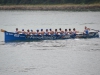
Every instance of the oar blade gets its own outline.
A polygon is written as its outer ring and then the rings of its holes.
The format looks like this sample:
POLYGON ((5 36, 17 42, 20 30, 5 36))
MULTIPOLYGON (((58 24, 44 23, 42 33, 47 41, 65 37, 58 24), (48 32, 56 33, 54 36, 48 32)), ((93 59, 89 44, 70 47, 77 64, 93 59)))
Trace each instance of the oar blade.
POLYGON ((5 32, 5 30, 1 29, 1 32, 5 32))

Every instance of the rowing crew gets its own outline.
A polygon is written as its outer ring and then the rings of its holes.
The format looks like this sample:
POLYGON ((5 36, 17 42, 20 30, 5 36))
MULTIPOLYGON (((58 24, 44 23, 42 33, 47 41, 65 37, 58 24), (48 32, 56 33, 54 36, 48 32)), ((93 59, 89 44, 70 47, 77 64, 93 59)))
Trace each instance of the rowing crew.
MULTIPOLYGON (((18 33, 30 35, 66 35, 71 34, 75 35, 80 32, 75 30, 77 29, 73 28, 73 30, 72 32, 70 28, 69 30, 69 32, 66 28, 64 32, 61 28, 59 28, 59 32, 56 28, 54 32, 52 29, 50 29, 48 30, 47 28, 45 32, 42 28, 40 32, 37 28, 36 32, 32 30, 29 30, 28 28, 27 32, 23 30, 25 29, 22 29, 22 31, 19 31, 17 27, 16 29, 16 33, 18 33)), ((85 29, 83 33, 86 34, 88 34, 90 29, 85 26, 85 29)))

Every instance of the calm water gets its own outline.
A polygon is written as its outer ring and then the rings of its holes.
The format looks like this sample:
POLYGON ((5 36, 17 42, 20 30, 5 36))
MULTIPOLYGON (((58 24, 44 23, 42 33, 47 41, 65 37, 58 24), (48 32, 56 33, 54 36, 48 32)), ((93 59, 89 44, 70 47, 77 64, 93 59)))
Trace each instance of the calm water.
MULTIPOLYGON (((18 42, 8 43, 4 43, 4 37, 3 33, 0 32, 0 75, 100 75, 100 38, 86 39, 78 39, 58 40, 49 40, 34 42, 18 42)), ((61 27, 62 29, 69 28, 75 28, 80 31, 82 32, 84 30, 84 26, 91 27, 89 28, 100 30, 100 12, 90 12, 92 11, 86 12, 76 12, 58 11, 0 11, 0 28, 4 29, 8 31, 15 31, 15 28, 18 27, 19 29, 20 30, 24 28, 25 30, 29 29, 33 29, 34 30, 44 28, 42 29, 50 28, 54 29, 57 28, 57 29, 61 27)))

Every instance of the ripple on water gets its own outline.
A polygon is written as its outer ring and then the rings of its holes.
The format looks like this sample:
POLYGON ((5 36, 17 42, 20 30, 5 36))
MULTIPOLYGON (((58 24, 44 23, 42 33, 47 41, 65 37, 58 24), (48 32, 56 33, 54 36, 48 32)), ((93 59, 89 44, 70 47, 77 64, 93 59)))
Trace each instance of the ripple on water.
POLYGON ((0 41, 0 45, 5 45, 5 42, 4 41, 0 41))
POLYGON ((97 41, 100 40, 100 39, 69 39, 65 40, 51 40, 37 41, 33 42, 35 41, 29 42, 14 42, 10 43, 12 42, 8 43, 4 43, 4 41, 2 41, 1 40, 0 45, 4 45, 8 46, 12 47, 10 46, 18 48, 20 47, 24 48, 28 48, 36 50, 54 50, 55 49, 60 50, 58 49, 63 50, 70 50, 85 51, 92 51, 90 50, 94 51, 92 50, 97 51, 98 50, 99 51, 100 47, 100 43, 97 41))
POLYGON ((20 72, 26 72, 33 71, 37 68, 31 67, 29 68, 25 68, 19 71, 20 72))

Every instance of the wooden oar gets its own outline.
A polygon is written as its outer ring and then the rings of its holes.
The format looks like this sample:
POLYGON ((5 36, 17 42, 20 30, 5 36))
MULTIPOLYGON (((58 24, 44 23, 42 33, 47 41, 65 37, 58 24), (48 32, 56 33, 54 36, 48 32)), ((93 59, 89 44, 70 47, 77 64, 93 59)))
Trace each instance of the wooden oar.
POLYGON ((5 32, 6 30, 1 29, 1 32, 5 32))

